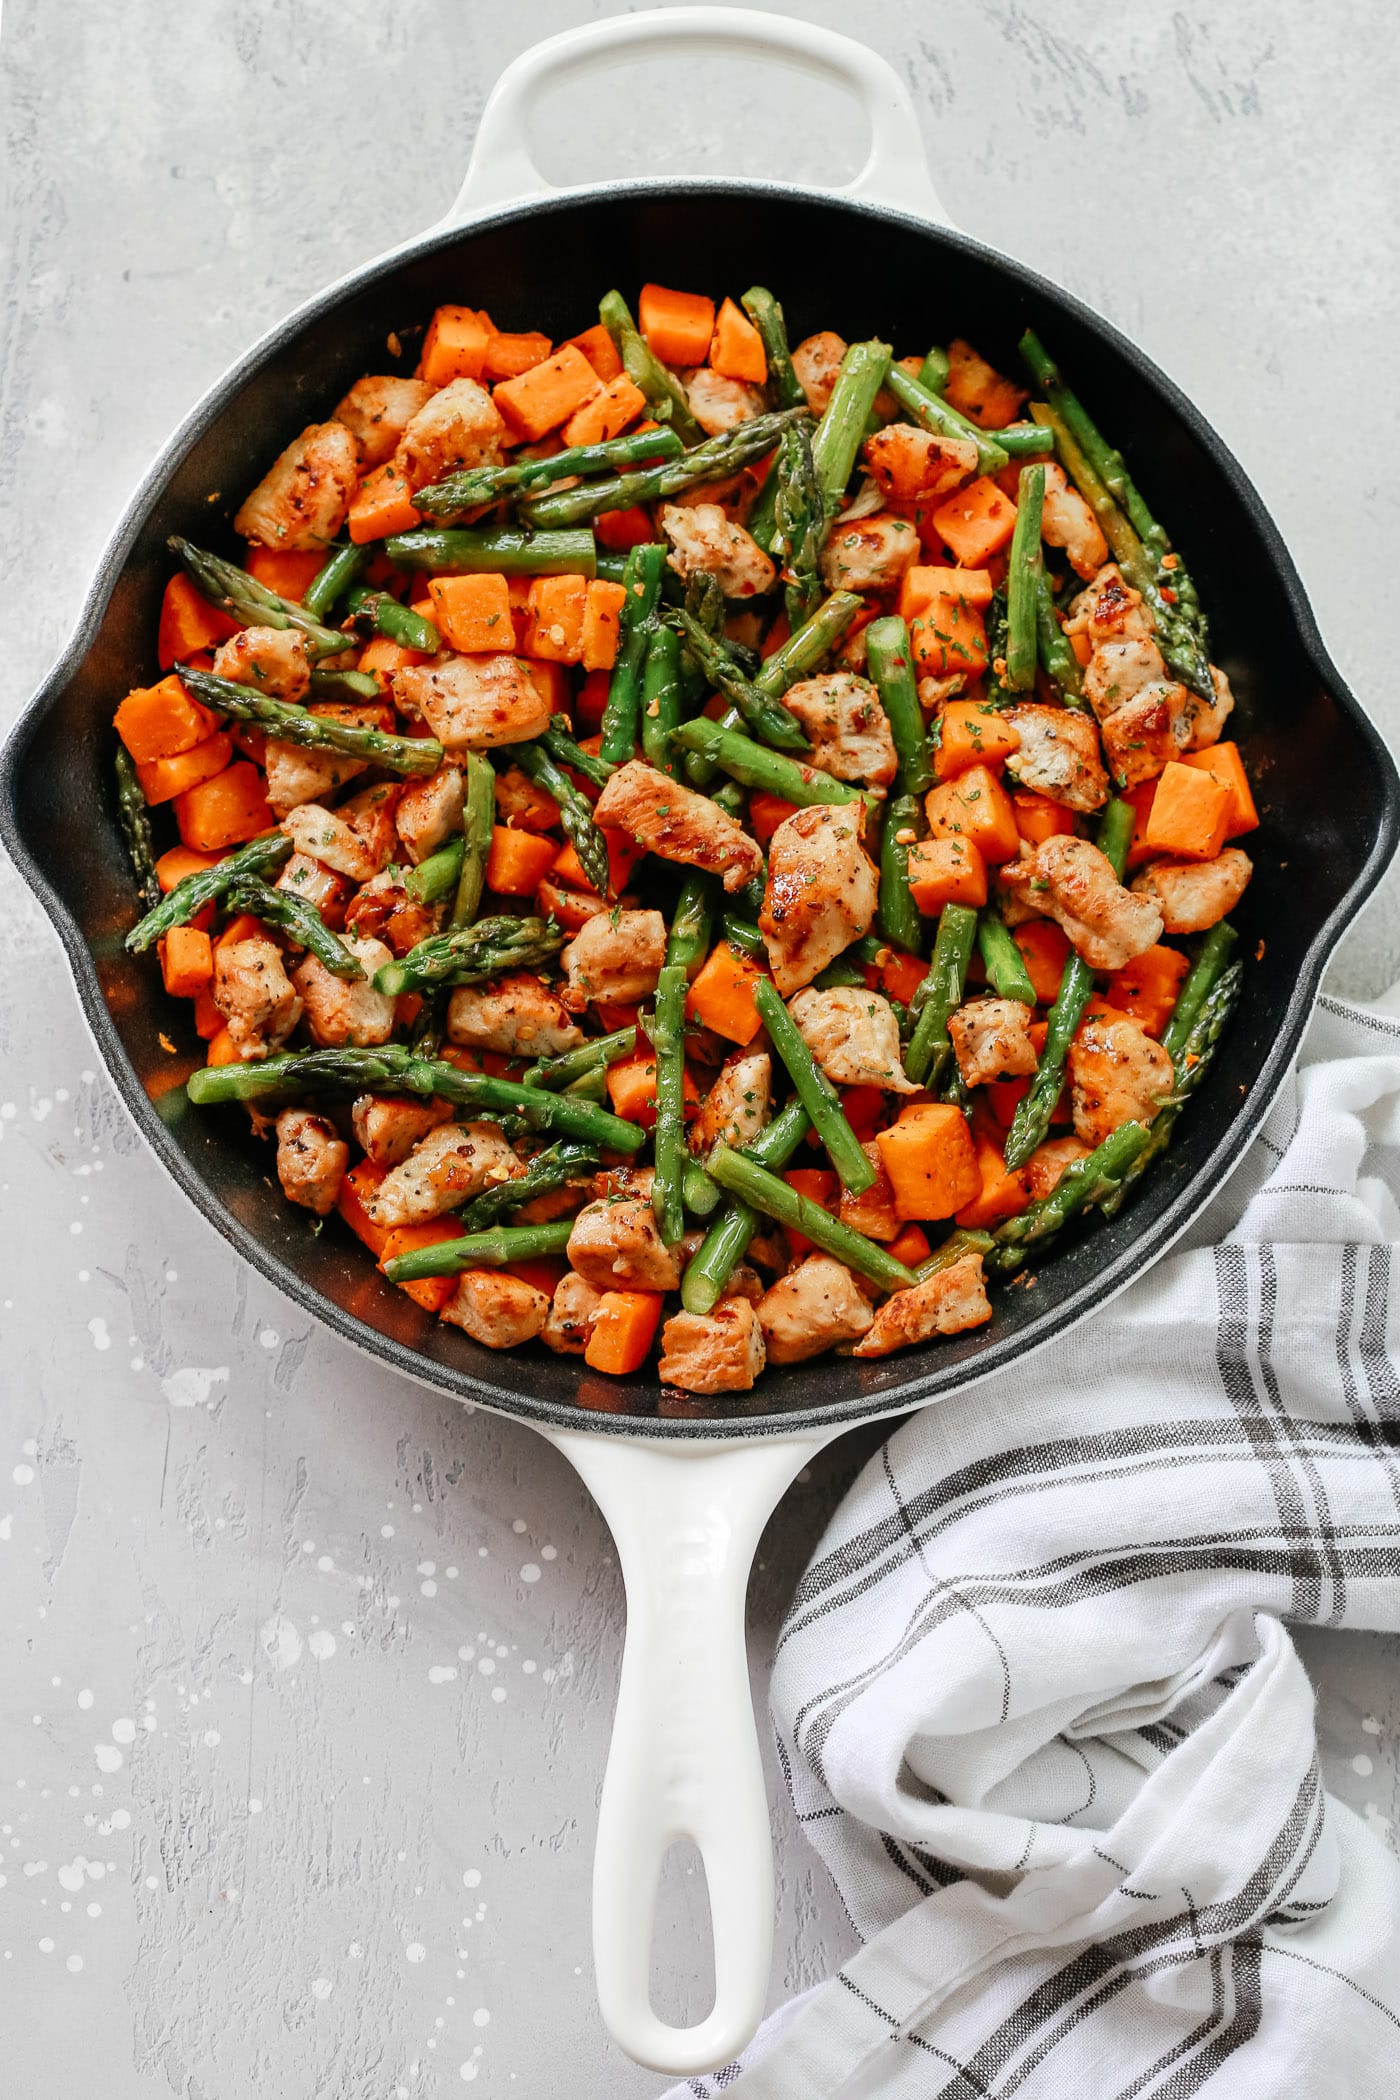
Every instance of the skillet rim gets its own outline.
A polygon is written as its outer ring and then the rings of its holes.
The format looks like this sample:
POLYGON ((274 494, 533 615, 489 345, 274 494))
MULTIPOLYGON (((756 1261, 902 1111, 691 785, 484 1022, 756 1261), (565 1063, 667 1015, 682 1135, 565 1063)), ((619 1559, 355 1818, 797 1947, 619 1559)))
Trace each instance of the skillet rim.
POLYGON ((1136 1280, 1189 1226, 1228 1178, 1263 1123, 1301 1042, 1327 964, 1345 930, 1377 885, 1400 840, 1400 778, 1387 744, 1327 653, 1298 572, 1277 527, 1239 462, 1195 405, 1137 344, 1075 294, 986 242, 889 206, 785 183, 717 180, 700 182, 619 181, 556 191, 433 228, 346 274, 280 319, 221 375, 179 424, 139 482, 102 551, 73 634, 0 748, 0 839, 59 935, 83 1013, 107 1071, 138 1130, 182 1192, 232 1250, 301 1308, 360 1351, 423 1386, 543 1428, 589 1429, 630 1439, 679 1438, 691 1444, 800 1434, 896 1415, 979 1382, 1032 1355, 1136 1280), (1067 311, 1147 383, 1211 458, 1242 505, 1281 586, 1300 646, 1327 692, 1367 743, 1384 794, 1375 836, 1355 878, 1310 941, 1270 1050, 1237 1116, 1200 1167, 1109 1263, 1016 1336, 990 1337, 975 1366, 924 1370, 868 1399, 852 1398, 778 1413, 695 1418, 611 1413, 544 1400, 434 1360, 355 1317, 303 1281, 300 1273, 240 1224, 188 1163, 137 1077, 101 993, 89 944, 23 836, 19 818, 19 771, 30 741, 93 645, 128 556, 174 469, 266 360, 352 295, 400 267, 474 234, 603 202, 661 203, 709 199, 792 201, 894 225, 973 257, 1067 311))

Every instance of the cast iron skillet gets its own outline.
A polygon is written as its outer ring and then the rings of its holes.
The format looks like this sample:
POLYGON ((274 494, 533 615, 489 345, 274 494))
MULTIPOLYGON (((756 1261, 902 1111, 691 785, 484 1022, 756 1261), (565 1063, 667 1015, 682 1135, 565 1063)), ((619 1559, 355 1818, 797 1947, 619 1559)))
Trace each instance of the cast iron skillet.
MULTIPOLYGON (((888 208, 771 185, 666 184, 556 195, 425 236, 310 302, 237 365, 188 418, 138 494, 104 557, 75 636, 19 723, 0 762, 0 835, 55 925, 104 1060, 141 1131, 190 1199, 236 1252, 306 1310, 398 1371, 566 1435, 576 1458, 580 1427, 686 1442, 779 1437, 796 1457, 855 1419, 927 1402, 1046 1343, 1133 1278, 1180 1233, 1243 1152, 1296 1052, 1328 955, 1389 862, 1397 838, 1397 775, 1383 742, 1327 658, 1287 551, 1241 469, 1195 408, 1129 340, 1048 281, 954 231, 888 208), (1018 370, 1014 344, 1028 323, 1052 346, 1180 545, 1212 619, 1213 649, 1238 698, 1228 733, 1240 742, 1261 809, 1262 828, 1247 841, 1255 874, 1236 917, 1248 966, 1243 1000, 1206 1086, 1181 1121, 1170 1150, 1117 1219, 1095 1222, 1040 1262, 1032 1287, 996 1292, 988 1329, 877 1362, 831 1359, 767 1371, 751 1397, 723 1403, 661 1394, 652 1378, 613 1382, 536 1346, 503 1359, 420 1312, 336 1225, 317 1236, 282 1196, 242 1111, 193 1112, 181 1082, 200 1057, 184 1003, 166 998, 151 958, 128 958, 121 942, 138 909, 112 799, 113 707, 130 686, 149 680, 170 533, 233 550, 230 516, 276 452, 363 373, 412 369, 424 324, 439 301, 468 300, 508 326, 542 327, 557 339, 587 325, 607 284, 633 289, 648 278, 712 289, 767 282, 784 301, 792 340, 824 325, 917 347, 963 330, 1004 370, 1018 370)), ((621 44, 736 37, 852 78, 856 46, 785 20, 703 9, 616 20, 556 41, 555 67, 621 44)), ((748 2016, 694 2028, 688 2053, 621 2014, 603 1990, 609 2021, 636 2054, 676 2072, 725 2059, 748 2016)), ((902 89, 863 51, 861 90, 875 121, 913 124, 902 89)), ((497 93, 521 101, 524 67, 542 72, 545 47, 514 67, 497 93)), ((584 1470, 612 1516, 615 1512, 598 1454, 584 1470)))

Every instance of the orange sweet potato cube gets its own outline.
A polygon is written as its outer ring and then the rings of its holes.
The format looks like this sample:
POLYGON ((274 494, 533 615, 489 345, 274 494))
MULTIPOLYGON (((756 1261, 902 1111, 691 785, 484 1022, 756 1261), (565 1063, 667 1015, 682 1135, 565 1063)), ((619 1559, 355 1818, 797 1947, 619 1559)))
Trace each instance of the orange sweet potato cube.
POLYGON ((1214 859, 1222 850, 1234 804, 1231 789, 1211 773, 1170 760, 1161 772, 1145 829, 1144 844, 1148 854, 1169 854, 1179 859, 1199 861, 1214 859))
POLYGON ((580 661, 585 671, 592 672, 611 669, 615 662, 620 636, 620 612, 626 601, 626 590, 621 584, 599 579, 588 582, 580 642, 580 661))
POLYGON ((420 522, 420 514, 413 505, 408 483, 393 461, 388 461, 365 476, 350 507, 347 523, 349 537, 355 544, 364 544, 398 533, 411 530, 420 522))
POLYGON ((560 434, 565 447, 593 445, 617 436, 646 409, 645 396, 625 373, 619 373, 569 417, 560 434))
POLYGON ((1228 790, 1230 805, 1225 836, 1228 841, 1257 828, 1259 819, 1249 782, 1237 744, 1223 741, 1204 750, 1183 755, 1180 764, 1208 773, 1228 790))
POLYGON ((939 719, 939 743, 935 758, 935 771, 940 781, 951 779, 976 764, 997 768, 1020 748, 1020 734, 1001 711, 983 701, 952 701, 944 707, 939 719))
POLYGON ((984 670, 990 658, 983 614, 964 597, 941 597, 933 599, 915 619, 910 630, 916 675, 940 678, 961 672, 970 676, 984 670))
POLYGON ((925 804, 931 837, 937 839, 964 838, 972 840, 987 863, 999 864, 1018 857, 1020 841, 1010 798, 997 776, 981 763, 967 768, 955 778, 930 790, 925 804))
POLYGON ((892 1128, 878 1134, 876 1142, 894 1193, 895 1210, 900 1220, 928 1221, 951 1217, 980 1194, 982 1179, 971 1134, 960 1110, 950 1104, 934 1103, 905 1108, 892 1128))
POLYGON ((767 974, 749 958, 720 941, 690 986, 686 1009, 688 1017, 738 1045, 750 1043, 762 1024, 753 999, 754 988, 767 974))
POLYGON ((439 307, 434 314, 424 339, 421 363, 422 378, 432 387, 441 388, 455 379, 464 377, 480 380, 491 330, 485 316, 464 306, 447 304, 439 307))
POLYGON ((486 654, 513 650, 515 638, 508 583, 504 574, 490 572, 433 578, 429 585, 433 619, 446 645, 463 654, 486 654))
POLYGON ((582 352, 572 345, 565 345, 529 370, 496 386, 492 392, 496 405, 518 438, 533 444, 561 425, 601 389, 597 373, 582 352))
POLYGON ((581 660, 588 587, 587 580, 579 574, 537 576, 530 583, 524 653, 528 656, 562 664, 577 664, 581 660))
POLYGON ((953 494, 932 511, 928 522, 964 567, 978 568, 1010 541, 1016 523, 1016 506, 992 477, 984 475, 953 494))
POLYGON ((985 863, 976 845, 968 838, 929 839, 910 846, 907 859, 908 887, 919 912, 935 916, 950 902, 979 908, 986 903, 988 893, 985 863))

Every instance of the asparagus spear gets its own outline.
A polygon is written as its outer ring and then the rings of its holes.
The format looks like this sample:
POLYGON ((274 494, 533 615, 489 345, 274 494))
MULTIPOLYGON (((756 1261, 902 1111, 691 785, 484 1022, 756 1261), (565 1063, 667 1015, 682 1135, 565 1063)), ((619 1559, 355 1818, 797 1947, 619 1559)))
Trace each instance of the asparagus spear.
POLYGON ((743 675, 723 641, 711 635, 685 610, 673 610, 667 614, 668 623, 676 628, 716 689, 723 693, 753 733, 771 746, 788 751, 805 751, 810 747, 799 723, 787 708, 743 675))
POLYGON ((347 613, 360 633, 378 633, 402 647, 435 655, 441 647, 441 637, 435 624, 402 604, 389 593, 358 587, 351 591, 347 600, 347 613))
POLYGON ((300 631, 305 637, 309 654, 318 658, 351 648, 353 638, 324 626, 301 605, 272 592, 237 565, 199 549, 180 536, 172 536, 166 541, 203 597, 244 625, 260 625, 300 631))
POLYGON ((1040 663, 1064 704, 1076 707, 1083 706, 1082 680, 1079 663, 1055 613, 1053 592, 1042 561, 1041 572, 1038 580, 1036 612, 1036 641, 1040 663))
POLYGON ((793 684, 814 672, 843 637, 864 604, 859 593, 839 589, 831 593, 776 651, 763 660, 752 681, 756 689, 770 699, 777 699, 793 684))
POLYGON ((976 1229, 958 1229, 949 1235, 931 1254, 918 1264, 915 1273, 918 1282, 923 1283, 931 1276, 948 1268, 971 1252, 981 1253, 984 1257, 993 1250, 994 1242, 991 1233, 976 1229))
POLYGON ((1037 662, 1037 624, 1041 582, 1045 579, 1041 532, 1045 479, 1044 465, 1034 464, 1022 468, 1019 473, 1017 516, 1010 550, 1007 578, 1007 633, 1004 682, 1014 692, 1026 692, 1034 685, 1037 662))
POLYGON ((906 621, 896 616, 886 616, 871 622, 865 631, 870 675, 874 681, 891 728, 898 761, 895 789, 900 796, 919 796, 936 784, 913 672, 911 643, 906 621))
POLYGON ((526 532, 510 527, 492 526, 469 528, 419 528, 387 538, 382 544, 386 557, 395 567, 437 574, 501 573, 508 574, 580 574, 591 579, 596 573, 596 546, 591 531, 526 532))
POLYGON ((283 1053, 261 1061, 200 1068, 191 1075, 186 1092, 193 1105, 210 1105, 280 1096, 357 1094, 366 1091, 404 1091, 423 1097, 440 1097, 480 1118, 521 1123, 534 1130, 548 1129, 595 1143, 602 1149, 632 1153, 643 1147, 645 1132, 587 1101, 483 1074, 464 1071, 452 1063, 418 1056, 406 1045, 390 1044, 377 1048, 320 1049, 283 1053))
POLYGON ((312 699, 338 699, 360 704, 376 701, 381 698, 381 689, 377 680, 370 674, 356 670, 315 667, 309 673, 312 699))
POLYGON ((551 959, 563 944, 564 935, 553 920, 500 914, 432 936, 416 944, 407 955, 382 966, 375 974, 375 989, 391 997, 441 984, 465 985, 482 982, 509 970, 533 970, 551 959))
POLYGON ((916 794, 896 794, 887 805, 880 839, 878 917, 881 933, 889 940, 917 954, 923 939, 923 919, 909 889, 908 871, 909 834, 917 835, 922 819, 922 803, 916 794))
POLYGON ((875 340, 851 344, 846 351, 826 407, 812 441, 813 462, 828 522, 839 512, 874 401, 891 370, 891 348, 875 340))
POLYGON ((918 425, 935 435, 970 441, 976 445, 978 473, 983 475, 997 472, 1009 464, 1010 454, 999 440, 999 434, 983 431, 935 393, 926 388, 897 364, 892 364, 884 381, 890 391, 918 425))
POLYGON ((887 1290, 911 1289, 917 1280, 913 1272, 881 1246, 844 1223, 759 1164, 746 1153, 734 1151, 721 1141, 714 1147, 706 1163, 709 1173, 721 1186, 762 1213, 798 1231, 820 1248, 887 1290))
POLYGON ((405 888, 416 901, 427 904, 437 903, 456 893, 462 869, 465 847, 465 838, 461 833, 409 871, 405 878, 405 888))
POLYGON ((588 882, 600 896, 611 894, 611 871, 606 842, 593 817, 592 806, 540 742, 502 748, 506 763, 513 763, 554 798, 559 807, 562 828, 572 844, 588 882))
POLYGON ((483 891, 495 817, 495 773, 490 763, 481 753, 471 752, 466 756, 462 823, 463 855, 450 922, 454 929, 467 928, 475 918, 483 891))
POLYGON ((238 877, 227 893, 225 901, 231 911, 246 911, 264 922, 281 927, 297 945, 312 953, 333 976, 348 981, 363 980, 366 973, 352 952, 325 923, 316 907, 306 898, 289 890, 285 891, 271 887, 259 876, 246 872, 238 877))
POLYGON ((461 1213, 461 1223, 468 1233, 484 1231, 512 1211, 542 1195, 550 1194, 590 1174, 598 1166, 599 1154, 596 1146, 576 1140, 565 1140, 537 1153, 527 1162, 524 1174, 511 1180, 490 1185, 468 1203, 461 1213))
POLYGON ((620 612, 617 650, 602 721, 600 755, 609 764, 625 763, 633 757, 639 720, 642 676, 650 635, 656 619, 656 610, 665 560, 665 547, 658 543, 646 543, 629 549, 622 579, 626 597, 620 612))
POLYGON ((664 427, 631 433, 589 445, 568 447, 548 457, 527 459, 501 466, 481 466, 456 472, 414 494, 414 508, 438 522, 450 523, 507 495, 530 495, 562 479, 606 472, 635 463, 674 460, 684 452, 683 442, 674 428, 664 427))
POLYGON ((870 1187, 877 1178, 875 1170, 846 1118, 837 1091, 822 1072, 775 987, 767 978, 754 984, 753 1000, 777 1053, 788 1072, 798 1096, 844 1187, 856 1194, 870 1187))
POLYGON ((184 878, 127 934, 124 945, 129 953, 143 953, 176 926, 191 922, 209 902, 219 900, 243 874, 265 875, 279 867, 292 853, 292 841, 278 830, 257 837, 209 868, 200 870, 184 878))
POLYGON ((937 345, 929 350, 917 375, 917 384, 931 394, 941 395, 947 383, 950 370, 950 361, 946 350, 937 345))
POLYGON ((1150 1135, 1146 1126, 1131 1121, 1119 1127, 1090 1154, 1068 1166, 1051 1192, 996 1228, 988 1265, 999 1273, 1008 1273, 1020 1265, 1029 1250, 1042 1244, 1085 1207, 1104 1206, 1117 1195, 1125 1179, 1141 1157, 1150 1135))
MULTIPOLYGON (((722 1296, 735 1267, 742 1260, 757 1228, 758 1214, 745 1200, 733 1195, 683 1272, 680 1297, 687 1312, 707 1315, 722 1296)), ((799 1100, 793 1098, 743 1150, 744 1159, 779 1173, 811 1130, 811 1124, 799 1100)))
POLYGON ((158 908, 161 897, 160 885, 155 872, 155 858, 148 806, 132 759, 125 745, 118 742, 114 760, 118 817, 136 882, 138 896, 149 909, 158 908))
POLYGON ((768 960, 766 944, 761 931, 757 924, 730 913, 724 913, 721 920, 723 937, 731 948, 766 965, 768 960))
POLYGON ((650 350, 621 294, 613 289, 600 300, 598 315, 614 341, 626 374, 645 396, 654 418, 661 424, 671 426, 688 446, 697 445, 704 435, 692 412, 681 385, 650 350))
POLYGON ((671 734, 680 723, 682 701, 679 638, 674 628, 664 624, 657 626, 649 637, 641 687, 640 729, 643 754, 650 765, 678 779, 681 767, 671 748, 671 734))
MULTIPOLYGON (((1023 1164, 1044 1139, 1062 1089, 1067 1055, 1095 986, 1092 970, 1077 953, 1069 955, 1057 996, 1048 1016, 1046 1040, 1029 1090, 1019 1103, 1004 1147, 1006 1166, 1011 1170, 1023 1164)), ((1109 801, 1100 820, 1097 842, 1121 882, 1134 824, 1133 806, 1115 798, 1109 801)))
POLYGON ((573 527, 602 513, 660 501, 694 487, 721 480, 773 450, 783 432, 797 419, 809 420, 806 408, 771 412, 743 421, 693 447, 678 459, 528 499, 521 506, 522 515, 536 528, 573 527))
POLYGON ((916 1025, 903 1059, 907 1075, 924 1086, 937 1079, 952 1049, 947 1020, 961 1003, 979 915, 973 908, 949 903, 941 911, 930 967, 909 1008, 916 1025))
POLYGON ((384 1264, 384 1274, 392 1283, 405 1283, 426 1278, 455 1275, 467 1269, 504 1264, 564 1252, 572 1230, 572 1219, 566 1218, 539 1225, 475 1231, 454 1240, 440 1242, 405 1253, 384 1264))
POLYGON ((994 906, 988 905, 979 915, 977 936, 979 952, 990 983, 998 996, 1034 1007, 1036 1003, 1036 994, 1019 947, 994 906))
POLYGON ((701 966, 709 946, 710 910, 708 885, 700 875, 690 875, 684 883, 672 919, 664 965, 659 976, 650 1033, 655 1061, 655 1105, 653 1209, 663 1241, 673 1246, 684 1233, 684 1172, 687 1156, 684 1120, 684 1046, 686 998, 691 975, 701 966))
POLYGON ((770 291, 757 285, 742 295, 741 304, 761 337, 767 362, 767 380, 770 399, 778 409, 805 405, 805 392, 792 364, 782 306, 770 291))
POLYGON ((785 584, 784 603, 790 628, 795 632, 816 610, 821 590, 818 562, 828 523, 822 489, 818 481, 812 442, 807 426, 795 425, 781 433, 775 466, 774 531, 770 551, 778 564, 785 584))
POLYGON ((368 565, 374 551, 371 545, 349 543, 327 549, 327 558, 304 594, 301 602, 302 610, 318 621, 324 621, 340 597, 356 583, 368 565))
POLYGON ((702 717, 681 724, 673 734, 673 742, 683 749, 699 753, 748 787, 762 788, 800 806, 812 804, 843 804, 860 800, 862 791, 710 720, 702 717))
POLYGON ((537 1062, 523 1074, 523 1083, 528 1086, 541 1086, 554 1090, 570 1086, 579 1079, 632 1055, 636 1048, 637 1037, 635 1025, 629 1025, 602 1037, 590 1040, 577 1048, 537 1062))
POLYGON ((368 761, 399 773, 429 774, 438 770, 444 759, 443 747, 436 739, 402 737, 362 724, 349 724, 267 696, 250 688, 183 665, 178 673, 182 681, 204 705, 231 719, 256 723, 275 738, 304 749, 331 751, 368 761))

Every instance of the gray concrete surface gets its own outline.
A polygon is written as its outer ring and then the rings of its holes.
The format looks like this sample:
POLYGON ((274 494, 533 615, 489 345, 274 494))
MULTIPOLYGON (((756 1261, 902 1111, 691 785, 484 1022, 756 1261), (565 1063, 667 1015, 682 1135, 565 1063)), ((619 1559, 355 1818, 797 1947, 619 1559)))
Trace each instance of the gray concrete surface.
MULTIPOLYGON (((533 1435, 400 1383, 317 1331, 236 1262, 145 1157, 101 1075, 51 933, 11 873, 0 867, 0 1382, 0 2046, 13 2099, 413 2100, 459 2088, 615 2100, 659 2089, 609 2047, 593 2009, 588 1946, 588 1854, 622 1631, 616 1563, 589 1499, 533 1435)), ((1065 281, 1138 337, 1202 405, 1241 457, 1285 531, 1343 673, 1400 742, 1390 629, 1400 452, 1388 385, 1400 302, 1394 124, 1400 66, 1385 0, 1354 0, 1341 39, 1301 0, 1159 7, 821 2, 788 11, 864 33, 914 89, 940 185, 959 222, 1065 281)), ((6 0, 0 46, 5 136, 0 382, 3 721, 10 721, 70 630, 97 553, 151 452, 228 360, 305 293, 435 219, 453 195, 486 89, 502 64, 532 39, 605 10, 563 0, 498 10, 438 0, 175 4, 175 0, 6 0)), ((663 168, 844 173, 859 155, 850 127, 815 122, 788 85, 757 77, 667 112, 655 140, 624 106, 552 114, 542 126, 551 169, 585 176, 663 168)), ((1320 1682, 1329 1780, 1384 1828, 1397 1811, 1395 1645, 1319 1634, 1306 1645, 1320 1682)), ((781 1891, 775 1999, 814 1979, 848 1947, 843 1915, 774 1785, 781 1891)), ((854 1452, 849 1444, 792 1497, 764 1545, 752 1616, 759 1689, 783 1602, 854 1452)), ((1374 993, 1400 973, 1400 887, 1393 879, 1335 966, 1339 988, 1374 993)), ((693 1881, 669 1891, 660 1991, 671 2011, 696 2002, 693 1881)))

